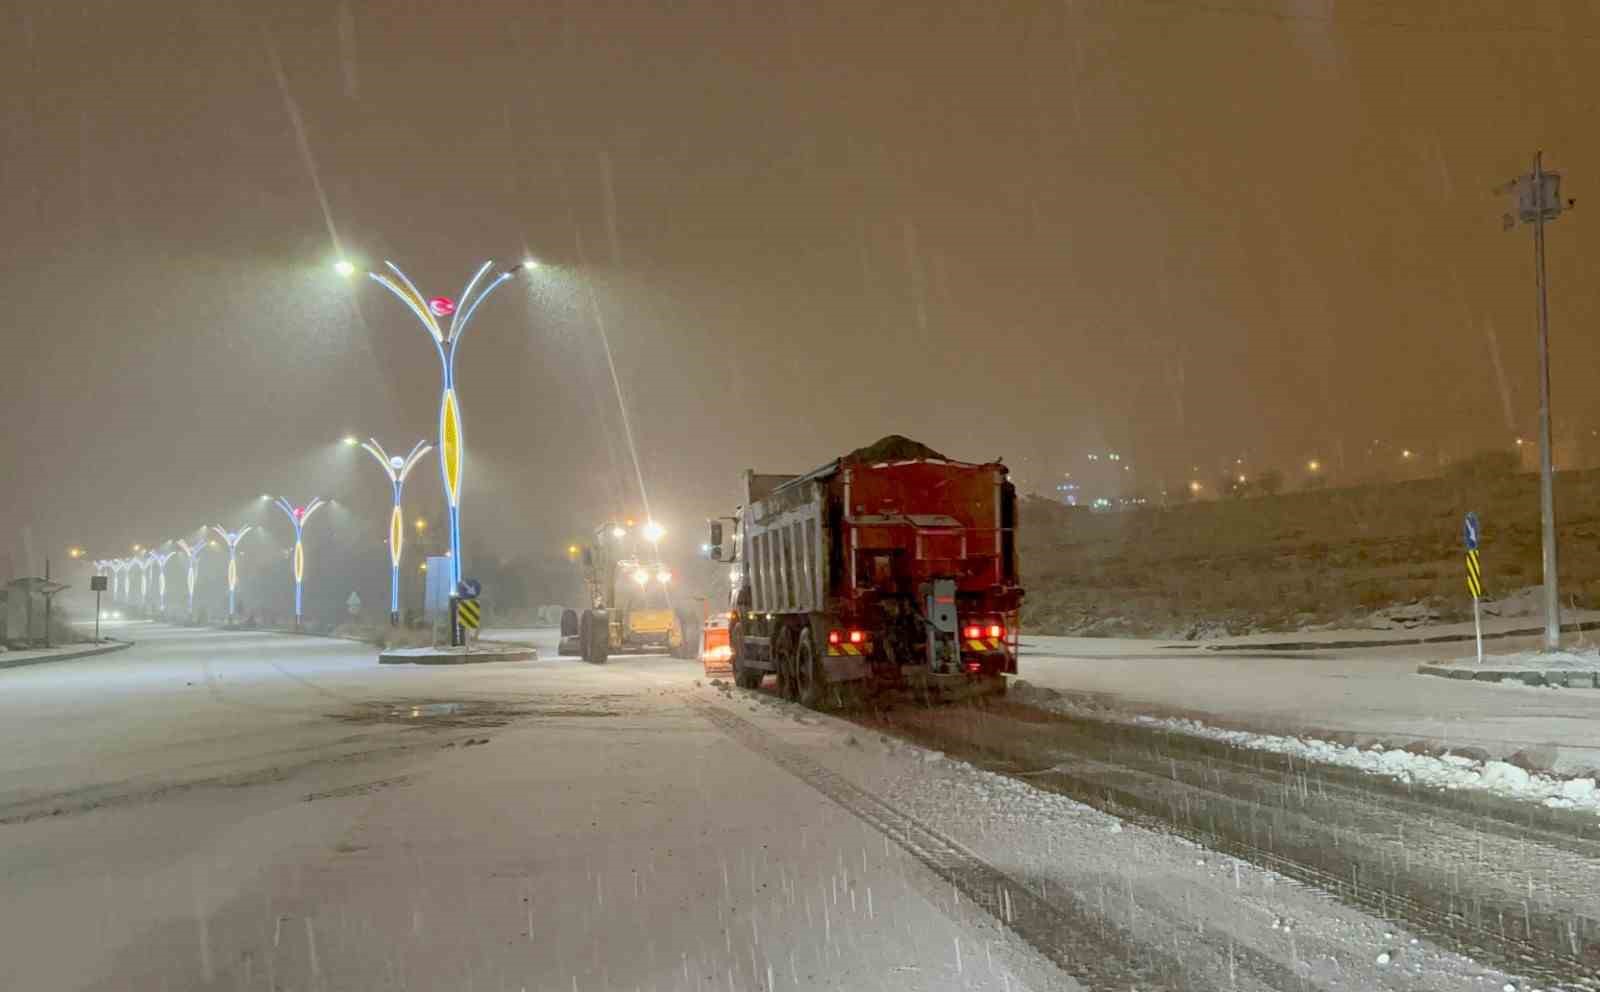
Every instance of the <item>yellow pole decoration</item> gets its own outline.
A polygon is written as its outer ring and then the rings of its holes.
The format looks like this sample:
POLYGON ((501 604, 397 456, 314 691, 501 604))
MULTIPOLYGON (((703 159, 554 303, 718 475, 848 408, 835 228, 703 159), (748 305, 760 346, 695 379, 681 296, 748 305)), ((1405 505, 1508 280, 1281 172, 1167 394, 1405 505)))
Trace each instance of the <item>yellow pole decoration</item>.
POLYGON ((462 461, 462 450, 459 412, 453 388, 444 392, 441 405, 440 420, 441 454, 446 482, 447 497, 452 507, 458 506, 462 461))
POLYGON ((392 510, 390 537, 390 553, 392 567, 398 568, 402 558, 404 526, 401 506, 397 503, 392 510))

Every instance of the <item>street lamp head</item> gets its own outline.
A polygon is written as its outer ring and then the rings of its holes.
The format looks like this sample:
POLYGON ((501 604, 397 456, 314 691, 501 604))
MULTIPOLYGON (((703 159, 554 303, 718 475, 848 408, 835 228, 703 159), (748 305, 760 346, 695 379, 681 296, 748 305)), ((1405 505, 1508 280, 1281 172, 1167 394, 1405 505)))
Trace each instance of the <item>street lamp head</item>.
POLYGON ((1321 467, 1320 462, 1314 459, 1308 462, 1307 466, 1308 470, 1314 473, 1319 471, 1321 467))
POLYGON ((659 542, 665 534, 665 527, 652 520, 646 523, 643 529, 643 534, 647 540, 653 544, 659 542))
POLYGON ((530 272, 539 268, 540 264, 536 259, 529 257, 524 260, 521 264, 523 269, 530 272))
POLYGON ((389 465, 393 470, 398 471, 405 467, 405 460, 403 456, 396 455, 389 458, 389 465))
POLYGON ((356 269, 352 263, 344 259, 340 259, 335 264, 334 268, 338 275, 345 278, 349 278, 355 273, 356 269))
POLYGON ((356 446, 359 442, 358 438, 353 435, 348 435, 343 438, 344 445, 352 447, 356 446))

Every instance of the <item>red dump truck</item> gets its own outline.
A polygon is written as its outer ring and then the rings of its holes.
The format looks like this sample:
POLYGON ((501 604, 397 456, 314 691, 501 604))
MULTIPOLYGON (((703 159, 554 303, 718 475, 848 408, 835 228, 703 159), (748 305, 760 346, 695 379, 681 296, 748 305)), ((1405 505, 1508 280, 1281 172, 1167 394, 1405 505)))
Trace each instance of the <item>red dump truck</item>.
POLYGON ((768 672, 776 675, 780 694, 815 707, 839 701, 849 689, 871 691, 899 685, 943 696, 1004 691, 1004 675, 1016 673, 1018 612, 1022 596, 1016 561, 1016 495, 1003 463, 959 463, 907 438, 891 436, 803 475, 744 474, 745 500, 734 515, 710 522, 710 556, 731 564, 731 657, 736 684, 756 688, 768 672))

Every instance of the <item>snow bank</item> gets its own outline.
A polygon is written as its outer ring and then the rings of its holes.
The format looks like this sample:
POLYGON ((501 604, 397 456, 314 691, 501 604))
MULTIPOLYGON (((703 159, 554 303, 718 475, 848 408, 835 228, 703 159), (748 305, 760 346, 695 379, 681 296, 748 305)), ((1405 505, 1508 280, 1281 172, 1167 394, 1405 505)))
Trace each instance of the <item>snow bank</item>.
MULTIPOLYGON (((1600 650, 1543 652, 1535 650, 1515 653, 1490 655, 1485 658, 1484 667, 1496 669, 1514 669, 1536 671, 1561 670, 1600 670, 1600 650)), ((1469 658, 1454 663, 1455 667, 1476 667, 1475 659, 1469 658)))
POLYGON ((1547 807, 1580 810, 1600 815, 1600 791, 1594 778, 1562 779, 1531 772, 1500 760, 1480 761, 1458 755, 1434 756, 1375 746, 1365 750, 1312 738, 1299 738, 1220 729, 1194 720, 1140 716, 1133 721, 1141 725, 1156 726, 1241 747, 1284 754, 1307 760, 1388 776, 1402 782, 1453 790, 1473 790, 1524 801, 1538 802, 1547 807))

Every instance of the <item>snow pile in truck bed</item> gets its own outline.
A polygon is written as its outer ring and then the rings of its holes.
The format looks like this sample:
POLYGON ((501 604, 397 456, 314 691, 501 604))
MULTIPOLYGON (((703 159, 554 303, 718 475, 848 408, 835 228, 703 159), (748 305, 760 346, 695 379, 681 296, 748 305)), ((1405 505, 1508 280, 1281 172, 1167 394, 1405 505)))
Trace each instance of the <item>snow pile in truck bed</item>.
POLYGON ((845 460, 870 464, 921 459, 949 460, 945 455, 927 446, 898 434, 893 434, 884 437, 870 445, 855 450, 845 456, 845 460))
POLYGON ((1157 726, 1242 747, 1290 755, 1305 760, 1341 766, 1390 777, 1403 782, 1454 790, 1476 790, 1514 799, 1538 802, 1548 807, 1588 811, 1600 815, 1600 791, 1594 777, 1563 779, 1528 771, 1500 760, 1481 761, 1459 755, 1447 754, 1438 757, 1395 749, 1361 749, 1312 738, 1299 738, 1221 729, 1188 719, 1167 719, 1142 716, 1135 718, 1138 723, 1157 726))

